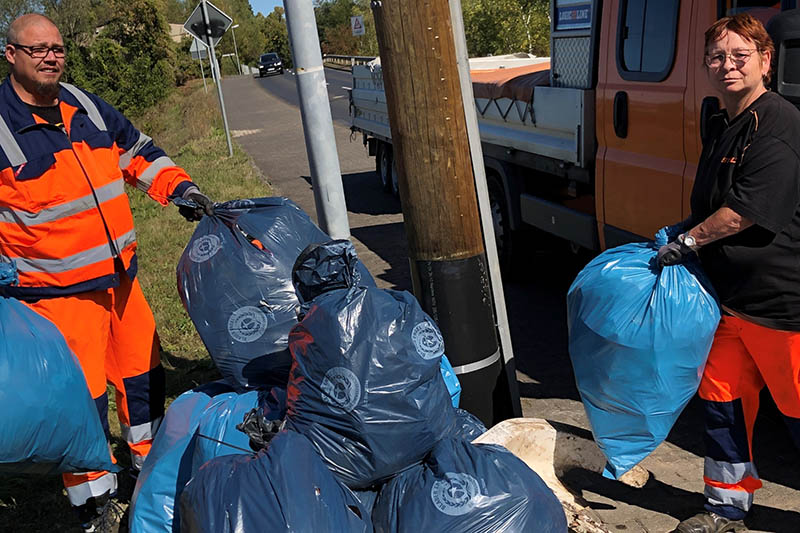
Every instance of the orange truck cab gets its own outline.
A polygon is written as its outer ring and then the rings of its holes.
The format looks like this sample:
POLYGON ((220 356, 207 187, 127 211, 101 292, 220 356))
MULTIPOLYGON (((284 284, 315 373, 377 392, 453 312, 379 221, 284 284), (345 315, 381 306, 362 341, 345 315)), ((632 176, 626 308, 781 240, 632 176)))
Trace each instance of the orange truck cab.
MULTIPOLYGON (((527 224, 567 240, 577 249, 601 250, 631 241, 650 239, 661 226, 681 221, 689 215, 689 200, 701 151, 705 120, 720 108, 720 101, 710 86, 703 62, 705 29, 722 16, 747 11, 767 24, 776 43, 775 90, 800 106, 800 11, 797 0, 551 0, 551 58, 510 56, 470 59, 470 67, 487 179, 501 262, 510 262, 516 232, 527 224)), ((354 67, 351 95, 351 128, 362 135, 371 155, 376 155, 376 171, 387 191, 397 191, 393 167, 390 131, 379 61, 354 67)))

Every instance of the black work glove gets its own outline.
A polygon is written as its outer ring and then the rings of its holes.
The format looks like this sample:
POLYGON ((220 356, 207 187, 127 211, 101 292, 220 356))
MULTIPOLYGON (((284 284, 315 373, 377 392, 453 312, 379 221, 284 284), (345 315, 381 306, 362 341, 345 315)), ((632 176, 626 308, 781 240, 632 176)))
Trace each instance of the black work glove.
POLYGON ((660 247, 657 254, 657 262, 659 267, 662 268, 666 266, 670 266, 682 263, 691 254, 695 251, 677 239, 669 243, 660 247))
POLYGON ((204 214, 209 216, 214 215, 214 204, 207 196, 200 192, 199 188, 195 186, 191 186, 182 194, 181 198, 185 200, 194 202, 198 207, 192 207, 184 205, 179 206, 179 213, 188 221, 192 222, 201 220, 204 214))

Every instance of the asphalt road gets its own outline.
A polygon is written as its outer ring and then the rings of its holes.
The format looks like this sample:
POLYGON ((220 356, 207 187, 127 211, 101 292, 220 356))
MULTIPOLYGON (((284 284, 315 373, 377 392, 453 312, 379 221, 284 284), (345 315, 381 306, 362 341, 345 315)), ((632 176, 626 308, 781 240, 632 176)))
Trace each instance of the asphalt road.
MULTIPOLYGON (((326 68, 325 74, 328 85, 328 91, 332 117, 335 122, 349 127, 349 104, 347 88, 351 87, 351 76, 349 72, 326 68)), ((261 78, 255 78, 260 86, 274 96, 293 106, 298 106, 298 98, 295 77, 291 71, 285 71, 283 75, 274 75, 261 78)))
MULTIPOLYGON (((567 244, 530 234, 523 238, 514 278, 503 279, 524 416, 548 419, 567 438, 592 439, 575 384, 567 349, 566 291, 585 260, 570 254, 567 244)), ((703 458, 702 423, 697 405, 693 401, 681 416, 666 442, 640 464, 651 472, 651 480, 639 490, 603 478, 595 471, 576 467, 562 474, 571 489, 579 493, 611 529, 630 533, 672 531, 678 520, 693 514, 703 506, 702 485, 703 458)), ((231 126, 237 141, 247 151, 278 193, 293 199, 313 217, 314 207, 294 76, 289 73, 264 79, 245 77, 226 78, 223 83, 231 126)), ((381 189, 374 171, 374 159, 367 156, 359 138, 350 137, 347 94, 343 87, 350 87, 349 72, 325 69, 353 241, 360 256, 381 287, 410 289, 407 250, 400 203, 381 189)), ((764 487, 757 495, 749 527, 759 530, 792 533, 800 532, 800 455, 789 443, 788 434, 773 410, 766 409, 757 423, 754 451, 764 487)))

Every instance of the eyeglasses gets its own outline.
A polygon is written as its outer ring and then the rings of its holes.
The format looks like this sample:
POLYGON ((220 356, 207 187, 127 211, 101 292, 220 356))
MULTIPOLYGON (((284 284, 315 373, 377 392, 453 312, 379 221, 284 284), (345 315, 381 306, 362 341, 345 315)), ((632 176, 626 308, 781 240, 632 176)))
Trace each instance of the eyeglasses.
POLYGON ((735 67, 740 68, 748 62, 752 54, 758 50, 756 49, 738 49, 740 50, 735 50, 730 53, 725 53, 705 54, 705 62, 708 67, 713 68, 720 68, 725 62, 728 57, 730 57, 735 67))
POLYGON ((40 59, 47 57, 51 50, 56 58, 65 58, 65 47, 60 45, 48 47, 49 46, 31 46, 14 43, 9 43, 7 44, 22 50, 33 58, 40 59))

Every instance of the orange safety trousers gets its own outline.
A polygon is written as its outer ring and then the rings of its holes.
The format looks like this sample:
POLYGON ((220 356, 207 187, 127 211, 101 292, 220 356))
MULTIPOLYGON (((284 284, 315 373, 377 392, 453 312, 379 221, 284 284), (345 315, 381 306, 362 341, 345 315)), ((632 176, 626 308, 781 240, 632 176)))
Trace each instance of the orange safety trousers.
POLYGON ((768 328, 734 316, 724 315, 717 330, 698 392, 705 412, 705 433, 706 451, 704 477, 707 509, 732 519, 741 519, 752 506, 754 492, 762 486, 753 459, 752 451, 753 429, 758 411, 760 390, 767 386, 796 443, 800 448, 800 332, 785 331, 768 328))
MULTIPOLYGON (((113 385, 115 391, 116 407, 123 437, 130 449, 132 465, 138 471, 150 449, 154 435, 163 416, 165 395, 164 370, 160 363, 160 345, 152 312, 136 279, 131 281, 122 271, 119 287, 55 298, 43 299, 28 304, 32 309, 52 322, 58 327, 80 363, 92 397, 95 401, 106 434, 109 439, 107 383, 113 385)), ((63 479, 71 505, 82 505, 88 498, 116 491, 116 475, 106 472, 63 473, 63 479)))

